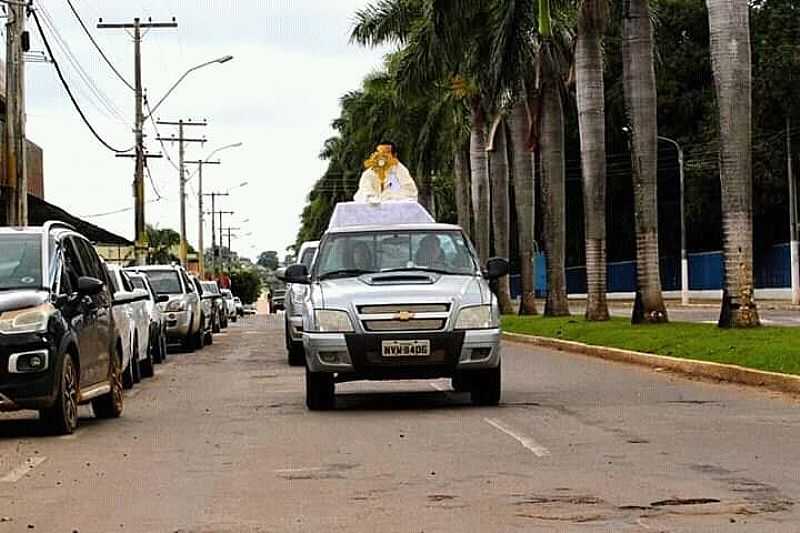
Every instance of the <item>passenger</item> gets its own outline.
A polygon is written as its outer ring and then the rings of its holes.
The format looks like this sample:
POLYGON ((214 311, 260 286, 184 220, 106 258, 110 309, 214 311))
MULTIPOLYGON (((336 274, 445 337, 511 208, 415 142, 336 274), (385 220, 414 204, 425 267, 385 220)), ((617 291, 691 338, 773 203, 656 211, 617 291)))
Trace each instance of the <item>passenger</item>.
POLYGON ((368 245, 362 242, 358 242, 353 245, 351 252, 351 260, 352 268, 364 271, 370 271, 374 270, 372 259, 372 255, 368 245))

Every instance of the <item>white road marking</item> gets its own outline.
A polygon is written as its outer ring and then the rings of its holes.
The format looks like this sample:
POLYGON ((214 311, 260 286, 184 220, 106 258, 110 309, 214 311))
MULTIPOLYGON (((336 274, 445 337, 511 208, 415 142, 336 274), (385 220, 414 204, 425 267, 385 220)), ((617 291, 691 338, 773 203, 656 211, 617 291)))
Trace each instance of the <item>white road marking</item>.
POLYGON ((21 465, 10 472, 0 479, 0 483, 15 483, 21 479, 30 472, 47 460, 47 457, 42 456, 40 457, 33 457, 29 458, 21 465))
POLYGON ((550 451, 546 448, 535 441, 532 437, 521 435, 511 429, 501 421, 497 419, 484 418, 485 422, 502 432, 518 441, 521 445, 538 457, 550 456, 550 451))
POLYGON ((318 471, 327 470, 330 468, 322 467, 302 467, 300 468, 295 468, 279 469, 273 470, 273 473, 282 474, 300 473, 307 472, 314 472, 318 471))
POLYGON ((450 390, 449 388, 440 384, 436 382, 431 382, 430 385, 432 388, 440 392, 449 392, 450 390))

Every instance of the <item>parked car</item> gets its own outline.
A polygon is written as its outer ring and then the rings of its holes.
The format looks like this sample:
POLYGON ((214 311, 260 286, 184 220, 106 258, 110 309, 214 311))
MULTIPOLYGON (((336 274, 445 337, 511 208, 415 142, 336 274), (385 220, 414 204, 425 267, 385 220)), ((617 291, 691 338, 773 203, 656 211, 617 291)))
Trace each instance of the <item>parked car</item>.
POLYGON ((272 291, 271 306, 270 313, 277 313, 278 311, 285 310, 285 303, 286 289, 277 289, 272 291))
POLYGON ((52 433, 71 434, 78 424, 78 405, 91 402, 96 418, 118 418, 123 412, 122 371, 122 346, 115 332, 112 310, 112 294, 107 273, 92 244, 68 225, 58 222, 48 222, 43 227, 0 228, 0 411, 38 410, 40 419, 52 433))
POLYGON ((123 340, 123 383, 126 388, 131 388, 144 377, 150 377, 154 376, 153 360, 150 345, 150 315, 147 309, 147 302, 148 296, 146 291, 134 288, 124 271, 119 266, 107 265, 110 280, 113 291, 113 306, 114 320, 120 336, 123 340))
POLYGON ((500 314, 497 300, 488 283, 508 274, 508 261, 493 257, 482 271, 473 247, 462 229, 454 225, 435 223, 421 205, 411 202, 389 202, 376 206, 352 203, 339 204, 334 211, 331 224, 322 238, 317 258, 311 271, 303 263, 288 267, 285 274, 286 282, 309 285, 309 297, 303 309, 303 339, 306 362, 306 402, 309 409, 328 409, 334 406, 335 382, 362 380, 451 378, 455 391, 469 391, 475 405, 494 405, 499 402, 501 391, 500 314))
POLYGON ((221 289, 221 293, 226 304, 227 314, 230 321, 235 322, 238 320, 238 316, 236 312, 236 307, 233 294, 229 289, 221 289))
POLYGON ((176 264, 171 265, 154 265, 131 267, 136 271, 145 274, 158 295, 165 295, 169 297, 168 301, 159 304, 166 316, 168 341, 181 343, 184 349, 191 351, 203 347, 203 337, 205 333, 203 326, 204 316, 199 292, 183 267, 176 264))
POLYGON ((219 333, 222 329, 227 327, 227 307, 218 285, 216 281, 205 281, 201 283, 203 290, 203 297, 211 300, 214 314, 212 321, 212 333, 219 333))
POLYGON ((164 362, 167 357, 167 343, 166 318, 161 309, 158 303, 166 303, 170 298, 165 295, 160 296, 155 293, 146 275, 140 273, 128 271, 128 277, 134 288, 146 291, 148 295, 146 307, 150 318, 150 344, 153 361, 158 364, 164 362))
POLYGON ((244 307, 242 302, 240 298, 238 297, 234 297, 234 300, 235 308, 237 316, 242 317, 244 316, 244 307))
POLYGON ((202 342, 202 346, 213 344, 213 319, 215 312, 212 298, 205 296, 204 293, 201 281, 195 275, 190 275, 190 279, 194 285, 197 292, 200 296, 202 313, 201 311, 202 342))
MULTIPOLYGON (((285 342, 289 366, 301 366, 305 364, 305 356, 302 338, 302 307, 308 292, 308 285, 302 284, 288 284, 286 290, 283 302, 285 311, 284 318, 284 326, 285 342)), ((298 253, 299 263, 305 265, 310 273, 319 247, 319 241, 309 241, 302 244, 298 253)), ((285 270, 280 274, 285 276, 285 270)))
POLYGON ((254 315, 258 312, 257 311, 255 304, 247 304, 243 306, 244 315, 254 315))

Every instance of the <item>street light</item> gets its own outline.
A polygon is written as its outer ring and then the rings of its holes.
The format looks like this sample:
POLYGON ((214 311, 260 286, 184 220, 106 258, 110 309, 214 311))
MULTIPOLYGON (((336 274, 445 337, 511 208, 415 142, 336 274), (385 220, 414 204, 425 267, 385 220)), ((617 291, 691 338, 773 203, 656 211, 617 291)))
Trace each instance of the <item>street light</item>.
POLYGON ((189 69, 175 82, 161 99, 157 102, 155 106, 151 108, 149 114, 144 118, 151 118, 156 111, 164 101, 187 76, 194 71, 213 64, 223 64, 233 59, 233 55, 227 55, 198 65, 189 69))
MULTIPOLYGON (((203 159, 195 162, 198 166, 198 208, 199 215, 198 244, 199 248, 198 269, 202 279, 205 274, 204 241, 204 214, 203 199, 204 195, 203 190, 203 166, 206 164, 220 164, 220 161, 211 161, 212 156, 224 150, 242 146, 243 142, 239 142, 227 145, 216 149, 203 159)), ((212 218, 212 243, 215 240, 213 224, 213 215, 212 218)), ((191 177, 185 181, 188 182, 191 177)))
MULTIPOLYGON (((687 246, 686 235, 685 212, 685 188, 684 165, 684 156, 682 148, 678 142, 672 139, 658 135, 657 139, 671 144, 676 148, 679 166, 680 196, 680 208, 679 212, 680 218, 681 250, 681 301, 682 305, 689 305, 689 270, 687 246)), ((627 126, 622 126, 622 131, 628 138, 630 148, 630 137, 632 133, 632 129, 627 126)))

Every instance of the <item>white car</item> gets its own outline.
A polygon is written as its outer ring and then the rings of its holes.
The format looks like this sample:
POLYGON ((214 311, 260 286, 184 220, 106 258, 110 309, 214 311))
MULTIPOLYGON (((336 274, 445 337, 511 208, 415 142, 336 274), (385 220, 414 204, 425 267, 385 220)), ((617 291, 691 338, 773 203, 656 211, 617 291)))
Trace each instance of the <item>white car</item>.
POLYGON ((167 357, 167 342, 166 317, 159 304, 168 302, 170 298, 166 295, 158 295, 154 290, 147 276, 141 273, 133 272, 126 269, 127 276, 134 288, 147 291, 148 295, 146 302, 146 306, 150 319, 150 344, 153 361, 158 364, 164 362, 167 357))
POLYGON ((113 313, 116 326, 123 341, 123 384, 125 388, 130 388, 143 377, 152 377, 154 373, 152 353, 150 347, 150 314, 147 309, 148 293, 143 290, 134 288, 124 271, 119 266, 109 265, 108 268, 112 284, 113 300, 113 313))
MULTIPOLYGON (((283 305, 285 312, 284 317, 285 341, 288 357, 288 363, 292 366, 303 366, 305 362, 305 355, 303 345, 302 309, 308 292, 308 285, 298 284, 287 284, 283 305)), ((319 241, 307 241, 301 245, 298 255, 298 264, 306 265, 308 272, 312 271, 319 247, 319 241)), ((282 271, 278 278, 282 278, 286 271, 282 271)))
POLYGON ((236 305, 234 297, 230 289, 221 289, 220 293, 221 292, 224 299, 227 311, 228 317, 230 321, 235 322, 238 320, 236 305))

